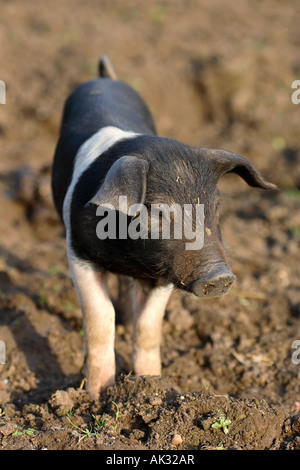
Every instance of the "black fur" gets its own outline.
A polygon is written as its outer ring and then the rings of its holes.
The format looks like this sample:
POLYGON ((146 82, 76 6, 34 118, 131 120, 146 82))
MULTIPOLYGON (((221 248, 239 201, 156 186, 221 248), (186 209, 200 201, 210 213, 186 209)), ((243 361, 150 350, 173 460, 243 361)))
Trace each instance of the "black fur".
POLYGON ((55 206, 61 218, 63 201, 71 180, 75 156, 81 145, 104 126, 114 126, 126 131, 153 135, 156 131, 150 112, 141 97, 130 87, 122 82, 105 78, 99 78, 80 85, 75 90, 66 101, 61 126, 59 139, 54 158, 52 177, 52 188, 55 206))

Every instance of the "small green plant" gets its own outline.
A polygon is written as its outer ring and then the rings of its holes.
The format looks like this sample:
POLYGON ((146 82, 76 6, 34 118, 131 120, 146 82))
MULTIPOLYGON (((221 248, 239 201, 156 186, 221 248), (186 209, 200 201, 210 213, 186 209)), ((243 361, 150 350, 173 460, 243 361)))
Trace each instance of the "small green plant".
POLYGON ((8 255, 4 254, 3 254, 1 255, 0 256, 0 262, 4 264, 5 265, 7 265, 8 259, 8 255))
POLYGON ((152 21, 157 24, 160 25, 164 24, 167 18, 167 12, 164 6, 160 5, 157 6, 152 8, 151 13, 150 11, 152 21))
POLYGON ((115 417, 117 421, 118 420, 120 415, 120 413, 118 405, 113 401, 111 402, 115 405, 116 409, 116 413, 115 417))
POLYGON ((27 428, 29 429, 24 430, 24 432, 26 435, 33 436, 35 434, 36 430, 32 428, 27 428))
POLYGON ((38 302, 39 306, 43 308, 43 307, 47 306, 48 301, 45 291, 45 287, 42 287, 39 297, 38 302))
POLYGON ((66 414, 66 416, 72 416, 74 413, 72 406, 66 414))
POLYGON ((285 194, 292 200, 298 200, 300 196, 300 190, 296 187, 295 187, 291 186, 293 187, 288 187, 284 189, 285 194))
POLYGON ((94 419, 95 424, 98 429, 102 429, 105 425, 106 421, 105 423, 105 413, 103 413, 101 420, 96 418, 93 414, 92 416, 94 419))
POLYGON ((52 286, 52 290, 55 292, 60 292, 62 290, 63 286, 61 284, 57 283, 52 286))
POLYGON ((72 302, 70 301, 65 301, 62 306, 64 310, 66 310, 68 312, 72 312, 74 308, 74 306, 72 302))
MULTIPOLYGON (((116 421, 118 421, 118 420, 120 416, 120 411, 118 406, 113 400, 112 402, 115 407, 116 407, 116 411, 115 416, 116 421)), ((116 431, 117 423, 113 426, 114 431, 115 429, 116 431)))
POLYGON ((18 437, 23 435, 24 434, 28 435, 29 436, 34 436, 34 435, 36 431, 35 429, 31 428, 24 429, 20 430, 17 429, 18 427, 19 426, 15 425, 14 426, 16 429, 17 430, 12 433, 13 438, 14 437, 18 437))
POLYGON ((216 422, 211 425, 212 428, 215 429, 219 429, 221 428, 223 430, 224 434, 228 434, 229 432, 228 426, 231 424, 231 420, 227 419, 223 416, 220 416, 216 422))
POLYGON ((90 426, 85 428, 80 427, 74 424, 69 417, 74 412, 70 410, 70 412, 66 414, 66 417, 72 426, 79 431, 82 435, 81 439, 80 440, 84 438, 89 437, 97 436, 99 432, 105 425, 105 413, 103 413, 101 420, 96 418, 95 415, 91 414, 94 420, 93 424, 90 424, 90 426))
POLYGON ((54 276, 60 273, 60 268, 57 267, 57 266, 53 266, 49 268, 48 273, 50 276, 54 276))
POLYGON ((300 228, 297 226, 289 226, 288 228, 291 233, 293 237, 300 239, 300 228))

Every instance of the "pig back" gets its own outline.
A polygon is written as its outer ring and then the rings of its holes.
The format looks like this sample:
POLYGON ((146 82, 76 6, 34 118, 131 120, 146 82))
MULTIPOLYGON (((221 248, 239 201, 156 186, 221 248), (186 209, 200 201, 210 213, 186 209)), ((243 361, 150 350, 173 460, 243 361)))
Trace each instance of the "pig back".
POLYGON ((126 131, 130 131, 140 134, 154 135, 156 133, 154 123, 150 112, 144 101, 135 90, 123 82, 106 78, 101 78, 79 85, 68 98, 65 104, 58 143, 55 152, 52 170, 52 188, 55 206, 61 217, 62 213, 62 204, 68 187, 71 181, 75 157, 82 144, 103 127, 112 126, 126 131))

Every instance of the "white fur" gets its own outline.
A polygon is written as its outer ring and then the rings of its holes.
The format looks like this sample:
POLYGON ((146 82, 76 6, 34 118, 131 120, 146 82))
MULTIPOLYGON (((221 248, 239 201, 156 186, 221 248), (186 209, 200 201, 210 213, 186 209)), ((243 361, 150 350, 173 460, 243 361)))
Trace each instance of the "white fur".
POLYGON ((73 193, 75 187, 81 175, 100 155, 106 151, 118 141, 127 138, 131 138, 139 135, 132 132, 127 132, 112 126, 108 126, 103 128, 102 128, 96 133, 91 136, 79 149, 75 158, 72 180, 65 197, 63 207, 63 218, 67 234, 70 233, 70 211, 73 193))

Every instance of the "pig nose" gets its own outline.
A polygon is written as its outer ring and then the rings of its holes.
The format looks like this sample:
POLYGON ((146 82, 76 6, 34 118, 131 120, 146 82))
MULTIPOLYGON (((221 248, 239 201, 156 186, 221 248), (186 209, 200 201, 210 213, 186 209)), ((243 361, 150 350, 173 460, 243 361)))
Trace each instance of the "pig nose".
POLYGON ((196 296, 201 297, 214 297, 223 295, 227 293, 230 289, 236 277, 226 266, 215 270, 209 274, 202 277, 193 282, 192 291, 196 296))

